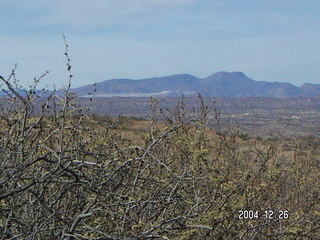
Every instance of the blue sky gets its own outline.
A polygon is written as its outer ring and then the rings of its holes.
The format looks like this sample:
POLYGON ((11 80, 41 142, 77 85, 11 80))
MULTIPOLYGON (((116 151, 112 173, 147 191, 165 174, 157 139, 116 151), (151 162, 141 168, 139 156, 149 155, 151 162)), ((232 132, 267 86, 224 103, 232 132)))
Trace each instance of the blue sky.
POLYGON ((8 76, 14 64, 18 62, 17 77, 25 87, 32 82, 32 79, 46 70, 51 70, 50 74, 44 78, 40 85, 61 88, 66 84, 67 76, 62 33, 66 35, 68 43, 74 77, 72 85, 76 87, 113 78, 130 78, 137 79, 183 73, 188 73, 202 78, 219 71, 242 71, 248 76, 256 80, 290 82, 298 86, 306 82, 320 83, 320 1, 316 0, 110 0, 0 0, 0 75, 8 76))

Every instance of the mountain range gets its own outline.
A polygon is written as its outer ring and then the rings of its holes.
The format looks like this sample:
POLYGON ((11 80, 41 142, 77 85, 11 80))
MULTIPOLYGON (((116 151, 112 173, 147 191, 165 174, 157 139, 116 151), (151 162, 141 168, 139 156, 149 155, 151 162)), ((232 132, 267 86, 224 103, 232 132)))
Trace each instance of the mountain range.
POLYGON ((101 82, 95 84, 95 93, 92 85, 88 85, 72 89, 79 97, 87 97, 91 96, 96 97, 125 97, 173 96, 179 96, 183 95, 188 96, 197 94, 198 92, 207 97, 294 97, 311 97, 320 96, 320 84, 314 84, 306 83, 299 87, 286 82, 276 82, 256 81, 248 77, 243 72, 218 72, 205 78, 200 78, 187 74, 180 74, 163 77, 158 77, 138 80, 128 79, 114 79, 101 82))
MULTIPOLYGON (((200 93, 206 97, 260 97, 283 98, 288 98, 301 97, 308 98, 320 96, 320 84, 316 84, 306 83, 299 87, 287 82, 276 82, 256 81, 248 77, 243 72, 218 72, 205 78, 200 78, 187 74, 180 74, 162 77, 157 77, 139 80, 127 79, 116 79, 108 80, 90 85, 86 85, 81 87, 70 89, 74 93, 79 97, 148 97, 152 96, 159 97, 169 97, 194 96, 200 93)), ((63 95, 63 91, 61 90, 57 91, 57 95, 63 95)), ((5 95, 5 91, 0 91, 0 96, 5 95)), ((22 90, 21 94, 24 95, 26 93, 22 90)))

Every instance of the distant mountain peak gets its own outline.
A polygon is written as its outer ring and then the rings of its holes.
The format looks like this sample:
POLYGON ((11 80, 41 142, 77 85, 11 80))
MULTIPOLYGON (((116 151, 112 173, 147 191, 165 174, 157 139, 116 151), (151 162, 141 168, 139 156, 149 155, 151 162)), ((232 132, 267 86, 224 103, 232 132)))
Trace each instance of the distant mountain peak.
POLYGON ((243 77, 247 78, 247 76, 242 72, 238 71, 234 72, 221 71, 216 73, 215 73, 209 76, 207 77, 210 78, 208 77, 212 78, 210 77, 218 78, 233 77, 243 77))

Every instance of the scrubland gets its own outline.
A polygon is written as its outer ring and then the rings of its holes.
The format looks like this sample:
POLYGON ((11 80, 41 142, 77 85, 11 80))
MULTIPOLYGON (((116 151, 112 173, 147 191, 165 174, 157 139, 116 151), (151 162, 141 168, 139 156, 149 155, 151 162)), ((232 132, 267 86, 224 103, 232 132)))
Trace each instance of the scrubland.
POLYGON ((320 239, 319 172, 319 138, 290 139, 272 138, 263 139, 249 137, 231 129, 220 131, 218 115, 214 127, 207 126, 207 117, 211 109, 199 95, 199 108, 191 113, 185 110, 183 100, 172 110, 158 110, 156 99, 151 102, 152 114, 149 121, 130 118, 112 118, 87 114, 87 109, 77 107, 71 96, 56 100, 53 94, 42 106, 41 114, 33 115, 33 92, 26 97, 7 97, 3 103, 1 116, 0 219, 0 239, 100 239, 178 239, 320 239), (56 112, 48 106, 60 106, 56 112))

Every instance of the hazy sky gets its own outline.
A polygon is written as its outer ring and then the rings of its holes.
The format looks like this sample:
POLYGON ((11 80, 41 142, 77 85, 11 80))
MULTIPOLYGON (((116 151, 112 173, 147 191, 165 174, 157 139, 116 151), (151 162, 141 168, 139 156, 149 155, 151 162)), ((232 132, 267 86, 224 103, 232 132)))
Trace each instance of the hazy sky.
POLYGON ((242 71, 248 76, 256 80, 273 81, 287 81, 299 86, 305 82, 320 83, 320 0, 314 0, 27 0, 0 0, 0 75, 8 76, 14 64, 18 62, 17 77, 25 86, 47 69, 52 71, 42 82, 41 87, 46 85, 51 88, 54 84, 57 88, 62 87, 67 79, 66 65, 62 32, 67 36, 74 77, 73 82, 74 87, 114 78, 131 78, 135 79, 183 73, 188 73, 202 78, 219 71, 242 71))

